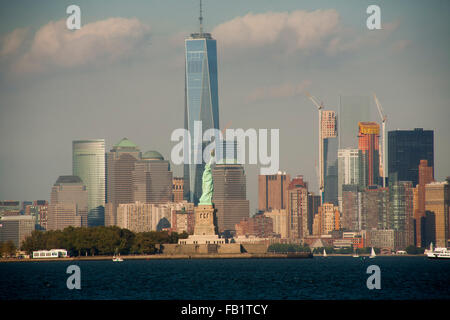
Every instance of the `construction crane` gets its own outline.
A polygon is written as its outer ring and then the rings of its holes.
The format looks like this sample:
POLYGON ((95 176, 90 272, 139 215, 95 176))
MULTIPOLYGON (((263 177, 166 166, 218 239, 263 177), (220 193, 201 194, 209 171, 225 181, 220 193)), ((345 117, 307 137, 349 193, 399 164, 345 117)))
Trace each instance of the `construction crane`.
POLYGON ((319 136, 319 168, 318 173, 319 187, 319 191, 321 200, 321 204, 323 204, 324 182, 324 170, 323 165, 324 161, 323 156, 323 148, 322 127, 322 109, 324 108, 323 103, 319 104, 315 99, 313 96, 312 96, 307 92, 306 91, 306 96, 310 99, 317 108, 318 110, 318 120, 319 126, 318 124, 319 136))
POLYGON ((382 122, 382 170, 383 188, 385 188, 386 178, 386 131, 385 133, 387 117, 384 112, 381 105, 378 100, 374 92, 373 96, 382 122))

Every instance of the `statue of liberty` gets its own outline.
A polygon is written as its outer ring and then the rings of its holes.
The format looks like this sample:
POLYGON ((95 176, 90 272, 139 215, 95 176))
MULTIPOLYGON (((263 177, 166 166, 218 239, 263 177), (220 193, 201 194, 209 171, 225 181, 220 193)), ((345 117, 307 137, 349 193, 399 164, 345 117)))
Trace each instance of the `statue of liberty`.
POLYGON ((211 168, 211 164, 213 163, 215 153, 214 150, 211 153, 211 157, 209 163, 205 165, 204 171, 202 177, 202 194, 199 200, 199 205, 212 205, 212 200, 214 188, 211 168))

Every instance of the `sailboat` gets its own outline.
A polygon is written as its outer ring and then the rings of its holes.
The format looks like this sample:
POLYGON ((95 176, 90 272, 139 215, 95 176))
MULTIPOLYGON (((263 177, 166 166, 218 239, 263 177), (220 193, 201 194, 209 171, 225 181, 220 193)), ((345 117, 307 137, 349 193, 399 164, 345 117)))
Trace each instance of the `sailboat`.
POLYGON ((325 248, 323 251, 323 257, 327 257, 327 254, 325 248))
POLYGON ((375 258, 376 256, 375 252, 373 247, 372 246, 371 255, 370 254, 369 258, 375 258))

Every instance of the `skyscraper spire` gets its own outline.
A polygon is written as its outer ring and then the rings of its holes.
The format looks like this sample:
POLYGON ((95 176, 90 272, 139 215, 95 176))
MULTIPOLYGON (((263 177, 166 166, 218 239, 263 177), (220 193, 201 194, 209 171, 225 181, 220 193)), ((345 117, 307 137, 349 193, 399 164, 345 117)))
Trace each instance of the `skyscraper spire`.
POLYGON ((200 0, 200 14, 199 18, 200 26, 200 35, 203 35, 203 24, 202 9, 202 0, 200 0))

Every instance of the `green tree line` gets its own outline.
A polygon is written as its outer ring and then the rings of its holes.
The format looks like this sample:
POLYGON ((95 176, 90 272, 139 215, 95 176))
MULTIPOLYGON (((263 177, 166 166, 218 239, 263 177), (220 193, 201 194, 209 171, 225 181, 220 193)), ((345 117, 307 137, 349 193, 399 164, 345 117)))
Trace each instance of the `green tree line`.
POLYGON ((165 243, 177 243, 179 239, 187 238, 188 234, 184 232, 180 234, 173 232, 169 234, 167 231, 155 231, 138 233, 134 233, 129 230, 120 228, 116 226, 106 227, 100 226, 91 228, 81 227, 82 228, 69 227, 63 230, 49 231, 41 231, 35 230, 22 244, 21 249, 29 254, 37 250, 66 249, 70 256, 126 254, 153 254, 157 252, 157 245, 165 243))

